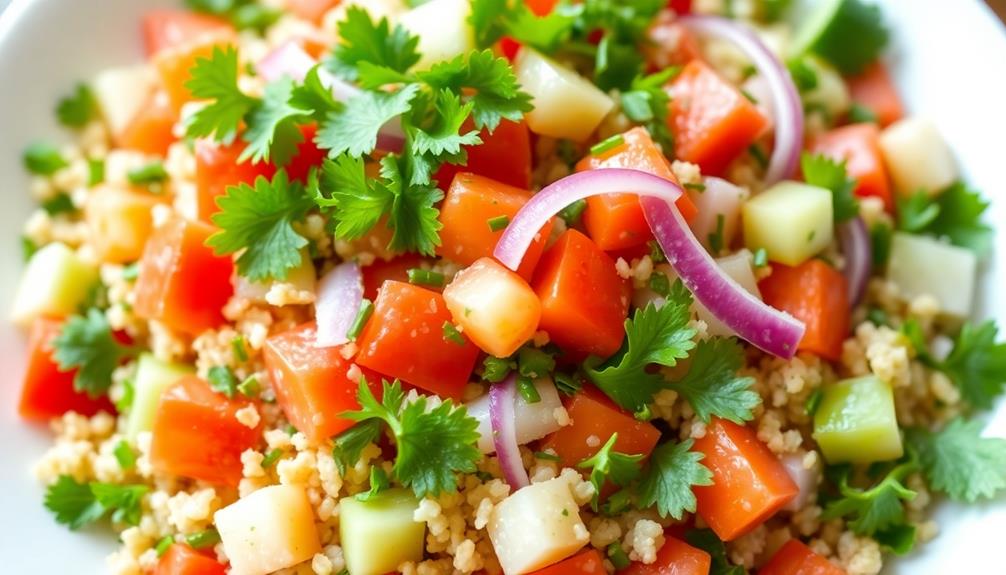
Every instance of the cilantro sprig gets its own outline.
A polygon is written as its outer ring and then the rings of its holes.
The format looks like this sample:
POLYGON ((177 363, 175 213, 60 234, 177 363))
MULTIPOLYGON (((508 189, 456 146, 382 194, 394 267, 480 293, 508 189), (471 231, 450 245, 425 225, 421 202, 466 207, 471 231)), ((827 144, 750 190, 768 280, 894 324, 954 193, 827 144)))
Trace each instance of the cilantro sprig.
POLYGON ((694 440, 688 439, 680 443, 670 441, 660 445, 654 450, 635 490, 639 507, 644 508, 655 506, 661 517, 671 516, 675 519, 681 519, 686 512, 690 513, 695 512, 697 503, 692 486, 708 486, 713 483, 711 471, 701 464, 704 454, 690 450, 694 440))
POLYGON ((751 389, 755 382, 754 378, 739 376, 737 372, 744 363, 744 351, 740 343, 732 338, 713 338, 700 341, 691 356, 691 365, 686 375, 679 381, 669 384, 669 388, 676 391, 688 401, 697 416, 707 424, 713 416, 741 424, 754 418, 753 410, 762 402, 760 396, 751 389))
POLYGON ((953 348, 945 359, 939 360, 931 354, 917 323, 910 318, 901 328, 912 344, 920 361, 929 367, 944 372, 960 390, 963 398, 973 407, 980 409, 988 409, 1003 392, 1006 384, 1006 342, 997 342, 998 328, 992 319, 976 325, 968 323, 963 326, 954 341, 953 348))
POLYGON ((893 530, 911 529, 907 522, 903 502, 915 499, 916 493, 905 486, 903 482, 907 476, 918 470, 918 465, 915 461, 909 460, 894 467, 877 483, 867 488, 853 487, 850 483, 851 467, 841 466, 832 469, 840 496, 828 502, 822 515, 823 519, 845 518, 850 529, 859 535, 874 536, 879 533, 885 533, 890 537, 893 530))
POLYGON ((613 484, 623 487, 627 486, 641 474, 641 468, 642 454, 626 454, 615 451, 614 447, 618 437, 618 433, 613 433, 606 443, 595 455, 580 462, 577 467, 583 469, 590 469, 590 480, 595 489, 591 507, 597 512, 601 489, 609 479, 613 484))
POLYGON ((98 116, 97 104, 93 93, 87 84, 79 83, 72 94, 60 100, 56 110, 57 118, 62 125, 71 128, 82 128, 98 116))
POLYGON ((53 513, 58 523, 66 525, 72 530, 76 530, 88 524, 98 521, 111 512, 111 517, 114 522, 138 525, 141 514, 141 498, 150 488, 145 485, 118 485, 98 482, 84 483, 79 482, 69 475, 61 475, 58 480, 47 488, 44 501, 44 506, 53 513))
POLYGON ((947 238, 952 244, 971 250, 979 257, 985 257, 991 252, 994 235, 993 229, 981 220, 989 205, 976 190, 969 189, 964 183, 957 183, 934 197, 921 190, 906 198, 898 197, 897 202, 898 228, 909 233, 926 234, 947 238))
POLYGON ((958 418, 952 421, 941 430, 935 432, 923 429, 912 429, 907 433, 908 442, 912 450, 917 453, 920 465, 929 486, 933 489, 944 493, 954 500, 971 503, 981 499, 990 499, 1006 487, 1006 439, 981 436, 982 426, 981 421, 958 418))
POLYGON ((96 397, 106 394, 112 382, 112 373, 125 359, 135 354, 135 350, 122 344, 114 337, 111 327, 103 313, 99 309, 91 308, 83 315, 70 316, 53 342, 54 358, 62 371, 78 370, 73 381, 75 390, 86 393, 92 397, 96 397))
POLYGON ((801 168, 805 180, 808 184, 826 189, 832 192, 833 216, 835 223, 840 223, 856 217, 859 213, 859 204, 853 192, 856 186, 856 181, 848 176, 845 161, 838 162, 822 154, 813 155, 805 152, 801 158, 801 168))

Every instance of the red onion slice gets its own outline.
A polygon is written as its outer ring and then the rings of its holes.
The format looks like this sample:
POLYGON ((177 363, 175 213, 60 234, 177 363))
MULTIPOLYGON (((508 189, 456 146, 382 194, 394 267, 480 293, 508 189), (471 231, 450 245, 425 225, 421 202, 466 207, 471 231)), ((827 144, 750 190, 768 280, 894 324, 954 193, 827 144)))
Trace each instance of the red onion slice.
POLYGON ((516 272, 524 255, 543 225, 568 205, 591 196, 612 193, 631 193, 658 198, 666 202, 674 203, 683 193, 681 188, 663 178, 636 170, 617 168, 591 170, 573 174, 548 185, 530 199, 521 209, 503 233, 494 251, 494 257, 504 265, 516 272))
POLYGON ((773 99, 775 122, 775 139, 774 148, 765 174, 765 185, 769 186, 792 175, 798 166, 804 131, 804 121, 802 103, 798 92, 786 68, 749 27, 732 20, 713 16, 685 16, 678 21, 696 33, 723 39, 733 44, 747 56, 760 74, 766 80, 773 99))
POLYGON ((357 262, 345 262, 335 267, 322 278, 318 286, 318 296, 315 304, 317 329, 316 346, 321 347, 331 347, 341 345, 348 341, 347 334, 358 314, 361 307, 364 291, 362 274, 357 262))
POLYGON ((529 478, 522 462, 518 444, 516 438, 515 421, 516 377, 512 375, 503 381, 492 385, 489 392, 489 406, 490 420, 493 432, 493 442, 505 480, 515 491, 530 484, 529 478))
POLYGON ((864 296, 872 269, 872 242, 865 223, 859 216, 838 225, 838 233, 842 252, 845 259, 845 265, 843 271, 848 283, 848 291, 851 307, 857 306, 864 296))

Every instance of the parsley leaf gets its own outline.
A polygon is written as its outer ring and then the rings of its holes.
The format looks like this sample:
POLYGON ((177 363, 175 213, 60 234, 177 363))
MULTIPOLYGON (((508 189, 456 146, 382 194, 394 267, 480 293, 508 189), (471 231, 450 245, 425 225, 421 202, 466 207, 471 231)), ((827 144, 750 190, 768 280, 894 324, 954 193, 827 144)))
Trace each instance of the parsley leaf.
POLYGON ((191 137, 214 137, 217 141, 232 142, 243 120, 258 104, 258 100, 244 94, 238 87, 238 57, 235 48, 231 46, 224 48, 215 46, 210 58, 197 58, 195 64, 191 70, 191 79, 184 85, 196 99, 212 100, 214 101, 194 114, 187 128, 187 134, 191 137))
POLYGON ((685 533, 685 540, 691 545, 709 553, 711 560, 709 575, 746 575, 747 571, 742 566, 734 565, 729 561, 724 542, 710 529, 692 529, 685 533))
POLYGON ((373 419, 358 423, 335 438, 333 452, 333 457, 340 474, 344 476, 348 468, 355 466, 363 449, 368 445, 376 442, 380 439, 382 428, 380 419, 373 419))
POLYGON ((61 475, 56 482, 47 488, 44 503, 45 507, 55 514, 57 522, 66 525, 73 530, 99 520, 111 511, 113 521, 133 525, 138 525, 142 510, 140 505, 142 496, 150 489, 145 485, 118 485, 94 482, 88 484, 78 482, 68 475, 61 475))
POLYGON ((221 229, 205 242, 219 255, 231 254, 244 250, 236 261, 239 273, 254 281, 270 278, 285 279, 289 270, 300 265, 304 256, 301 251, 309 242, 292 227, 293 222, 301 221, 314 204, 300 183, 289 181, 285 170, 279 170, 271 181, 260 176, 256 181, 254 188, 245 183, 228 188, 227 193, 216 200, 221 211, 213 216, 211 221, 221 229))
POLYGON ((628 455, 613 450, 618 437, 618 433, 613 433, 604 446, 593 456, 584 460, 577 464, 577 468, 591 468, 590 480, 595 489, 592 504, 593 511, 598 511, 598 504, 602 488, 608 479, 616 485, 624 487, 628 485, 638 477, 641 471, 642 454, 628 455))
POLYGON ((334 158, 344 153, 357 157, 370 153, 376 148, 378 132, 385 123, 409 111, 411 102, 419 90, 419 85, 409 84, 394 92, 385 92, 365 91, 349 99, 342 110, 330 112, 326 121, 316 134, 316 141, 320 146, 329 150, 329 157, 334 158))
POLYGON ((640 508, 647 508, 655 505, 661 517, 669 516, 679 520, 683 517, 685 512, 695 512, 697 503, 691 486, 703 486, 712 484, 712 472, 700 463, 705 455, 690 450, 694 441, 689 439, 680 443, 668 442, 658 446, 651 454, 648 464, 636 489, 640 508))
POLYGON ((857 534, 869 536, 906 524, 905 511, 902 502, 914 499, 916 493, 906 488, 902 483, 903 479, 918 468, 916 463, 910 461, 899 465, 890 471, 879 483, 868 489, 863 489, 850 486, 848 481, 851 468, 844 466, 837 469, 838 478, 839 498, 829 502, 825 507, 822 519, 846 518, 848 526, 857 534))
POLYGON ((742 347, 734 338, 715 338, 700 341, 691 357, 692 361, 689 371, 680 381, 670 384, 670 388, 676 391, 688 401, 697 416, 707 424, 713 416, 741 424, 754 418, 753 409, 762 402, 760 396, 751 389, 755 382, 752 377, 742 377, 737 374, 744 362, 744 352, 742 347))
POLYGON ((98 113, 97 105, 92 91, 87 84, 80 83, 76 87, 73 94, 59 101, 56 112, 59 120, 62 125, 72 128, 81 128, 97 117, 98 113))
POLYGON ((954 500, 972 503, 978 500, 991 498, 1006 487, 1006 439, 994 437, 981 437, 982 423, 977 420, 967 421, 958 417, 937 433, 922 429, 909 430, 908 442, 916 453, 928 483, 934 489, 945 493, 954 500))
POLYGON ((358 388, 359 411, 342 413, 343 417, 360 422, 378 419, 387 424, 396 439, 397 449, 394 472, 401 484, 412 488, 418 497, 456 491, 457 487, 456 473, 474 473, 481 454, 476 446, 479 437, 477 420, 468 416, 464 406, 455 407, 450 399, 429 409, 425 395, 406 404, 400 383, 384 381, 382 399, 379 403, 362 378, 358 388))
POLYGON ((813 155, 805 152, 801 158, 801 167, 805 180, 808 184, 826 189, 832 192, 834 222, 840 223, 856 217, 859 213, 859 204, 853 192, 856 186, 856 181, 848 176, 845 161, 837 162, 829 157, 822 154, 813 155))
POLYGON ((691 315, 692 295, 678 282, 664 305, 658 308, 652 302, 644 309, 637 309, 633 317, 625 322, 626 338, 621 352, 597 368, 585 365, 585 372, 592 382, 620 406, 634 412, 642 410, 652 400, 653 394, 669 386, 660 373, 647 373, 647 367, 653 363, 670 367, 676 365, 678 360, 687 357, 687 352, 695 347, 694 338, 696 331, 688 325, 691 315))
POLYGON ((360 7, 352 6, 347 10, 345 18, 338 24, 338 34, 340 41, 327 65, 335 73, 353 81, 358 77, 358 68, 361 63, 366 63, 401 73, 406 72, 420 60, 418 46, 419 38, 410 34, 404 27, 396 24, 392 30, 386 17, 375 23, 371 19, 367 11, 360 7))
POLYGON ((69 318, 53 342, 54 358, 63 372, 78 368, 74 381, 75 390, 86 393, 92 397, 98 397, 106 393, 112 382, 112 374, 124 358, 133 354, 132 350, 116 341, 105 315, 99 310, 91 307, 84 316, 75 315, 69 318))
POLYGON ((978 192, 967 188, 963 183, 956 183, 936 197, 932 197, 924 191, 919 191, 907 198, 897 197, 898 228, 909 233, 928 234, 947 238, 952 244, 971 250, 979 257, 985 257, 991 252, 994 235, 993 229, 980 220, 989 205, 978 192))
POLYGON ((290 103, 294 88, 293 81, 286 76, 266 85, 262 101, 250 110, 247 121, 248 127, 241 137, 249 144, 237 160, 242 163, 250 158, 254 163, 271 161, 277 165, 286 165, 297 152, 297 146, 304 140, 297 123, 304 117, 302 110, 294 107, 290 103))

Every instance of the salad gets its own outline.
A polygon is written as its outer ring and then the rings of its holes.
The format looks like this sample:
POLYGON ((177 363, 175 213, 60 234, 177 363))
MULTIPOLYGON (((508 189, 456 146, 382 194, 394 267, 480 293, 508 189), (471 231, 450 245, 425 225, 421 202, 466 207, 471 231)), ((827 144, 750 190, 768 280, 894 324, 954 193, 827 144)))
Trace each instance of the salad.
POLYGON ((65 147, 37 141, 23 152, 39 207, 24 225, 25 263, 11 317, 28 335, 28 353, 19 410, 24 419, 50 422, 56 438, 34 468, 54 520, 73 531, 95 523, 113 527, 122 545, 106 562, 111 573, 173 575, 382 574, 875 575, 889 556, 906 554, 939 535, 928 509, 942 498, 978 504, 1006 488, 1006 440, 982 436, 982 413, 994 405, 1006 382, 1006 347, 992 321, 972 321, 974 282, 993 244, 982 196, 963 181, 952 152, 932 122, 905 109, 882 57, 891 24, 869 0, 280 0, 188 0, 186 9, 150 11, 141 22, 146 61, 103 71, 60 100, 55 113, 74 138, 65 147))

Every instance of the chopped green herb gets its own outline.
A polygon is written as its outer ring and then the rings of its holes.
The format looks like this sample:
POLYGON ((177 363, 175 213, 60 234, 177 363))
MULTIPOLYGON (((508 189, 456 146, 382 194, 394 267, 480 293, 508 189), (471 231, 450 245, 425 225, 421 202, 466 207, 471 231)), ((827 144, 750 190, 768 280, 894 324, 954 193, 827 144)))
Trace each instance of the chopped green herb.
POLYGON ((686 512, 691 513, 695 512, 697 503, 692 486, 712 485, 712 473, 699 462, 705 457, 702 453, 691 451, 693 440, 688 439, 680 443, 669 441, 657 446, 651 454, 647 465, 636 488, 636 492, 640 509, 655 506, 660 516, 665 518, 669 515, 675 519, 681 519, 686 512))
POLYGON ((832 192, 833 216, 835 223, 841 223, 859 215, 859 203, 854 194, 856 181, 848 176, 845 161, 837 162, 822 154, 813 155, 805 152, 801 158, 801 169, 808 184, 820 187, 832 192))
POLYGON ((57 523, 66 525, 72 530, 76 530, 83 526, 99 520, 111 512, 112 522, 134 525, 138 524, 142 513, 141 498, 150 488, 145 485, 117 485, 96 482, 80 483, 68 475, 61 475, 56 482, 47 488, 44 503, 45 507, 55 514, 57 523))
POLYGON ((239 362, 247 362, 249 358, 244 337, 241 333, 234 336, 231 342, 233 357, 239 362))
POLYGON ((686 189, 694 191, 701 193, 706 190, 706 185, 702 183, 689 182, 682 185, 686 189))
POLYGON ((809 92, 817 88, 819 84, 817 72, 807 62, 805 58, 797 58, 787 62, 787 67, 796 86, 801 93, 809 92))
POLYGON ((246 397, 251 398, 256 398, 260 395, 261 385, 258 379, 253 375, 243 380, 240 384, 237 385, 237 391, 246 397))
POLYGON ((121 414, 127 411, 131 408, 135 394, 135 386, 132 377, 123 380, 123 392, 120 398, 115 401, 116 408, 121 414))
POLYGON ((657 240, 651 240, 647 242, 649 249, 649 255, 651 260, 654 264, 665 263, 667 260, 662 248, 657 240))
POLYGON ((158 161, 154 161, 138 168, 128 171, 127 178, 131 184, 139 186, 145 186, 153 190, 159 189, 159 185, 168 180, 168 174, 162 162, 158 161))
POLYGON ((586 200, 581 199, 574 202, 564 208, 559 212, 559 216, 565 221, 568 227, 574 227, 579 224, 583 213, 587 205, 586 200))
POLYGON ((430 270, 419 268, 413 268, 406 271, 409 283, 416 285, 420 285, 438 287, 442 287, 445 283, 446 279, 444 274, 430 270))
POLYGON ((891 244, 893 235, 893 231, 890 226, 882 222, 877 222, 870 228, 871 243, 872 249, 871 253, 873 266, 877 269, 882 269, 886 266, 890 256, 891 244))
POLYGON ((827 503, 821 519, 845 518, 850 529, 860 535, 868 536, 907 524, 903 502, 913 500, 917 494, 903 485, 902 481, 910 474, 918 470, 918 465, 910 460, 893 468, 879 483, 866 489, 849 486, 849 476, 851 469, 847 466, 842 466, 835 469, 840 497, 827 503))
POLYGON ((511 358, 500 358, 492 356, 487 356, 483 362, 483 371, 482 380, 492 383, 503 381, 512 370, 516 368, 516 364, 511 358))
POLYGON ((651 275, 648 282, 650 289, 662 297, 667 297, 670 293, 671 289, 671 285, 670 281, 665 273, 658 271, 654 271, 651 275))
POLYGON ((956 183, 936 197, 931 197, 921 191, 907 199, 897 198, 898 228, 913 233, 926 233, 949 239, 952 244, 971 250, 979 257, 985 257, 991 252, 994 236, 992 228, 982 221, 983 214, 987 211, 989 204, 977 191, 970 189, 962 183, 956 183))
POLYGON ((667 386, 686 399, 701 420, 708 423, 713 416, 741 424, 754 418, 753 410, 762 402, 760 396, 752 389, 755 382, 754 378, 739 376, 738 371, 744 364, 744 349, 735 338, 711 338, 701 340, 692 353, 689 371, 682 379, 667 386))
POLYGON ((93 158, 88 160, 88 187, 92 187, 105 181, 105 161, 102 159, 93 158))
POLYGON ((345 475, 348 469, 356 465, 364 448, 368 445, 377 442, 381 435, 381 423, 377 418, 358 423, 349 429, 338 435, 335 439, 333 451, 333 457, 341 475, 345 475))
POLYGON ((867 319, 876 326, 890 326, 890 321, 888 315, 883 309, 875 307, 870 307, 867 313, 867 319))
POLYGON ((123 267, 122 272, 122 278, 127 281, 131 282, 137 280, 139 273, 139 266, 138 262, 134 262, 123 267))
POLYGON ((591 155, 597 156, 601 155, 618 147, 623 145, 625 143, 624 138, 620 133, 607 138, 591 147, 590 150, 591 155))
POLYGON ((37 245, 30 237, 22 235, 20 239, 21 252, 22 256, 22 261, 28 262, 30 259, 38 249, 37 245))
POLYGON ((443 331, 443 337, 445 341, 448 341, 460 346, 464 346, 467 342, 467 341, 458 329, 449 321, 445 321, 442 327, 443 331))
POLYGON ((606 549, 606 555, 616 570, 621 570, 627 568, 631 563, 628 556, 622 547, 620 543, 616 541, 608 545, 606 549))
POLYGON ((848 121, 851 123, 878 123, 878 118, 875 112, 871 109, 855 101, 851 106, 848 113, 848 121))
POLYGON ((747 571, 744 567, 733 564, 729 561, 725 544, 711 529, 691 529, 685 535, 685 539, 689 544, 710 554, 711 560, 709 575, 747 575, 747 571))
POLYGON ((232 371, 227 366, 214 366, 208 370, 207 378, 211 388, 229 398, 233 398, 237 390, 238 382, 232 371))
POLYGON ((272 466, 282 457, 283 453, 282 449, 278 448, 274 448, 268 453, 263 457, 261 464, 263 468, 268 468, 272 466))
POLYGON ((53 341, 54 357, 61 370, 68 371, 74 368, 79 368, 74 380, 74 390, 86 392, 90 397, 98 397, 106 393, 112 382, 112 374, 122 361, 136 353, 133 349, 122 345, 117 341, 105 316, 100 310, 91 307, 84 316, 79 315, 71 316, 53 341))
POLYGON ((297 428, 293 425, 288 423, 284 429, 286 433, 290 436, 292 436, 298 432, 297 428))
POLYGON ((543 377, 551 373, 555 368, 556 363, 553 355, 541 349, 529 346, 521 347, 518 353, 518 363, 520 375, 531 378, 536 378, 543 377))
POLYGON ((55 216, 66 213, 72 213, 78 211, 69 194, 63 192, 59 192, 51 198, 46 200, 42 203, 42 207, 49 216, 55 216))
POLYGON ((562 459, 557 455, 549 452, 541 451, 537 451, 533 454, 536 459, 558 462, 562 459))
POLYGON ((804 411, 808 417, 813 417, 817 410, 823 398, 823 392, 821 388, 815 388, 810 394, 806 400, 804 407, 804 411))
POLYGON ((347 333, 347 337, 352 341, 357 339, 373 313, 374 309, 374 305, 372 301, 368 299, 363 299, 359 310, 355 319, 347 333))
POLYGON ((529 404, 537 403, 541 401, 540 395, 531 378, 524 376, 517 376, 517 390, 525 401, 529 404))
POLYGON ((506 215, 503 215, 491 218, 486 221, 490 230, 494 232, 499 231, 504 229, 508 226, 510 222, 510 218, 506 215))
POLYGON ((220 542, 220 536, 218 530, 211 528, 202 531, 186 535, 185 540, 188 545, 194 549, 202 549, 214 546, 215 545, 220 542))
POLYGON ((756 97, 747 90, 741 87, 740 91, 743 96, 751 103, 757 105, 759 102, 756 97))
POLYGON ((572 396, 579 392, 582 388, 582 380, 575 375, 562 372, 556 372, 554 375, 554 381, 557 389, 565 395, 572 396))
POLYGON ((603 487, 610 480, 615 486, 626 487, 641 474, 641 462, 645 456, 641 454, 626 454, 615 451, 614 446, 618 437, 618 433, 613 433, 602 448, 593 456, 585 459, 577 464, 577 468, 584 469, 591 469, 590 479, 595 491, 592 501, 592 508, 597 512, 601 492, 603 487))
POLYGON ((722 212, 716 215, 716 229, 708 235, 708 244, 713 255, 716 255, 720 253, 724 247, 724 238, 725 216, 722 212))
POLYGON ((136 456, 132 448, 126 440, 120 440, 116 445, 113 451, 113 453, 121 469, 126 470, 130 470, 135 466, 136 460, 136 456))
POLYGON ((761 268, 766 266, 768 262, 767 251, 762 246, 755 251, 753 255, 753 264, 755 268, 761 268))
POLYGON ((24 152, 23 161, 26 168, 33 174, 44 176, 50 176, 69 165, 68 161, 64 158, 57 148, 47 143, 37 142, 27 147, 24 152))
POLYGON ((98 110, 94 96, 91 90, 86 84, 81 83, 76 86, 73 94, 60 100, 56 111, 58 119, 62 125, 72 128, 81 128, 97 117, 98 110))
POLYGON ((767 168, 769 161, 767 154, 759 144, 751 144, 748 148, 749 153, 760 167, 763 169, 767 168))
POLYGON ((172 535, 167 535, 159 540, 155 546, 155 550, 158 557, 163 556, 174 543, 174 539, 172 535))
POLYGON ((362 492, 356 495, 356 499, 360 501, 366 501, 383 491, 387 490, 390 486, 390 481, 383 468, 379 465, 372 465, 370 471, 370 488, 367 492, 362 492))
POLYGON ((944 493, 956 501, 972 503, 980 499, 990 499, 1006 488, 1006 440, 995 437, 982 437, 982 423, 978 420, 965 420, 957 417, 938 432, 918 428, 910 430, 907 435, 909 445, 918 455, 919 461, 930 488, 944 493))

